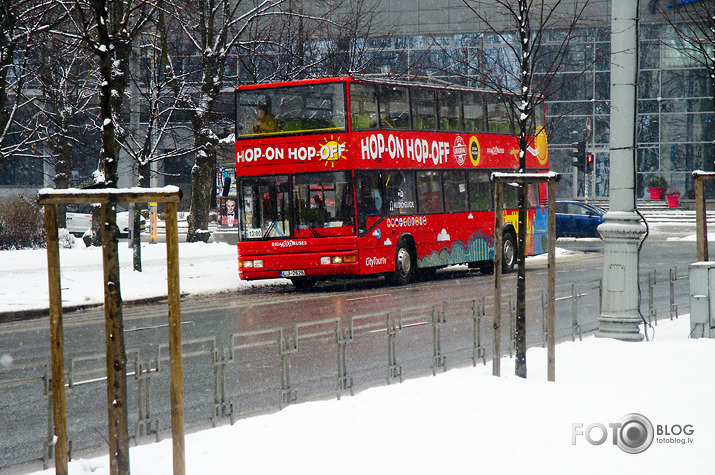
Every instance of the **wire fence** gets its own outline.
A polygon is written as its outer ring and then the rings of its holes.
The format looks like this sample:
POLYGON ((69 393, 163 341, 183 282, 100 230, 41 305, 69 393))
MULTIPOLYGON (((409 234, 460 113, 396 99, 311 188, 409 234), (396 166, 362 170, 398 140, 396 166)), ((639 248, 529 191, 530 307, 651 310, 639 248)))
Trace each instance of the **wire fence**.
MULTIPOLYGON (((484 364, 491 359, 494 299, 487 297, 405 307, 398 311, 326 318, 290 326, 212 336, 183 341, 186 427, 195 430, 234 422, 241 418, 282 409, 292 404, 310 400, 343 397, 369 387, 402 382, 407 378, 441 373, 453 367, 484 364)), ((53 447, 51 377, 48 354, 36 363, 15 364, 0 371, 0 473, 18 473, 52 465, 53 447)), ((132 444, 146 443, 170 437, 168 344, 127 350, 130 435, 132 444)), ((70 456, 106 450, 106 370, 105 353, 68 355, 66 373, 70 456)), ((556 337, 559 341, 580 339, 598 329, 596 315, 600 314, 601 286, 599 279, 586 283, 557 286, 556 307, 556 337)), ((648 335, 652 337, 659 313, 677 319, 679 308, 689 308, 687 298, 688 274, 679 275, 676 267, 663 274, 650 273, 641 278, 642 309, 648 335)), ((546 300, 543 292, 535 291, 527 293, 527 341, 530 346, 546 345, 546 300)), ((501 303, 503 319, 510 331, 503 335, 504 356, 513 356, 515 348, 515 296, 506 294, 501 303)))

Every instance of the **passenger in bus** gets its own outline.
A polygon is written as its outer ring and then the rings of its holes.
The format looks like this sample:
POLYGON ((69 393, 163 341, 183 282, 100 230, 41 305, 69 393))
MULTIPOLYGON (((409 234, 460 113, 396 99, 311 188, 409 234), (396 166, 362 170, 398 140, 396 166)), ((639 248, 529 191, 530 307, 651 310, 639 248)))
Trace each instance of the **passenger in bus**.
POLYGON ((275 118, 270 111, 267 105, 260 105, 257 110, 257 116, 254 122, 253 127, 253 133, 271 133, 279 131, 276 119, 275 118))
POLYGON ((342 198, 340 207, 336 215, 337 219, 342 221, 344 226, 352 226, 354 221, 353 195, 349 192, 344 193, 342 198))

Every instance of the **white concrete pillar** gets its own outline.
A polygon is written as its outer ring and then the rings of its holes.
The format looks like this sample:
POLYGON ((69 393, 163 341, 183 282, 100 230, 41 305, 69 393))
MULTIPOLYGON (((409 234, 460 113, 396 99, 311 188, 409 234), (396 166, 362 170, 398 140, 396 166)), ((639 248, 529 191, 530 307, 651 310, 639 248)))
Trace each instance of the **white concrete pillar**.
POLYGON ((642 321, 639 313, 638 284, 638 247, 647 229, 636 212, 635 180, 636 166, 635 143, 636 81, 638 64, 637 51, 637 28, 638 2, 634 0, 612 1, 611 64, 610 160, 610 171, 609 210, 604 217, 605 221, 598 229, 604 239, 604 255, 602 309, 597 337, 608 337, 628 341, 641 341, 644 336, 640 331, 639 325, 642 321))

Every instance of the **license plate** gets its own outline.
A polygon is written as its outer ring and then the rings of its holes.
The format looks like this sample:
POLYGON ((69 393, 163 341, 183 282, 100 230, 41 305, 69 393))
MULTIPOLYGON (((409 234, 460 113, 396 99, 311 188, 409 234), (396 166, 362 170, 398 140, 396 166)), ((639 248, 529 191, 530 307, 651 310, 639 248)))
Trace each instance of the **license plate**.
POLYGON ((287 270, 281 272, 281 276, 284 277, 294 277, 305 276, 305 270, 287 270))

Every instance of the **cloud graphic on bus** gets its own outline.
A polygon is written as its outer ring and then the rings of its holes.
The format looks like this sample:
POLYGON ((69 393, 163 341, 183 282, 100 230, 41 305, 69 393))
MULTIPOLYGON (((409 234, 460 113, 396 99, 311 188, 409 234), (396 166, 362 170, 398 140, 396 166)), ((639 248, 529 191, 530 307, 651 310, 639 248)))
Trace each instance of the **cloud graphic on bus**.
POLYGON ((388 238, 384 241, 384 245, 389 246, 387 245, 392 245, 392 240, 391 242, 390 238, 388 238))
POLYGON ((437 237, 437 241, 449 241, 450 239, 450 237, 447 231, 443 228, 437 237))

